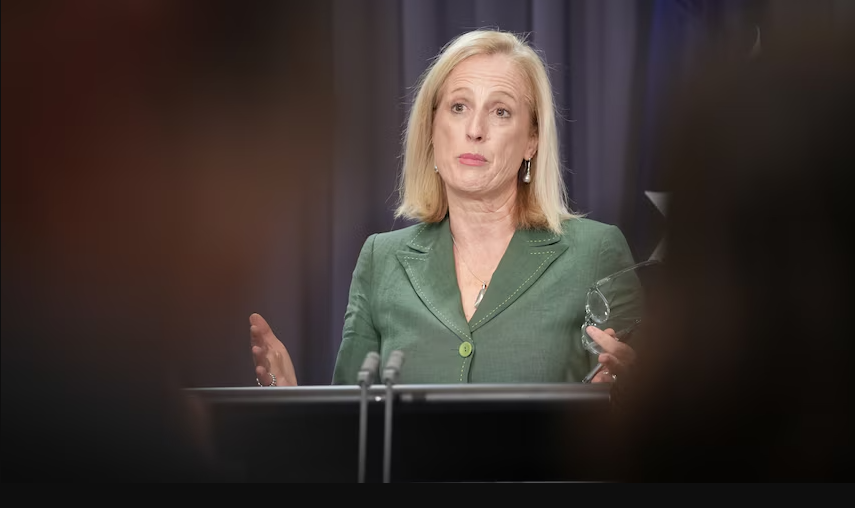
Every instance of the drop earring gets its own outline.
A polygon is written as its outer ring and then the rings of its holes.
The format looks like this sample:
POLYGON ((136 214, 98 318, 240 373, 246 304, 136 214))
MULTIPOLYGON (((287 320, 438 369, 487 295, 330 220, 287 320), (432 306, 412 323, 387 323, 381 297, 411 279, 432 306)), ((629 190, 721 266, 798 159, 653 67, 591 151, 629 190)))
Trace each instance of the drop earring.
POLYGON ((438 173, 438 169, 436 165, 434 167, 435 173, 438 173))
POLYGON ((531 175, 530 170, 531 160, 529 159, 525 161, 525 174, 523 178, 523 182, 527 184, 531 182, 531 175))

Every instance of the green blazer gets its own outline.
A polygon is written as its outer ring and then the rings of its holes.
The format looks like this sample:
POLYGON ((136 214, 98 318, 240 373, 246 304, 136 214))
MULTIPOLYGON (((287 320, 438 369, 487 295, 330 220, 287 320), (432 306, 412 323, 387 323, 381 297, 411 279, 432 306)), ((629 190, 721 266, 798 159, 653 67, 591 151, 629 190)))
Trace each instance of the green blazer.
POLYGON ((440 223, 415 225, 401 230, 371 235, 363 245, 353 275, 342 338, 333 374, 333 384, 354 384, 365 355, 372 350, 381 353, 381 370, 391 352, 399 349, 405 354, 399 383, 412 384, 472 383, 547 383, 580 381, 597 363, 597 357, 584 349, 581 340, 587 290, 596 280, 634 263, 627 242, 617 227, 585 219, 565 220, 562 235, 542 230, 517 230, 497 268, 480 306, 468 323, 464 317, 454 263, 448 217, 440 223))

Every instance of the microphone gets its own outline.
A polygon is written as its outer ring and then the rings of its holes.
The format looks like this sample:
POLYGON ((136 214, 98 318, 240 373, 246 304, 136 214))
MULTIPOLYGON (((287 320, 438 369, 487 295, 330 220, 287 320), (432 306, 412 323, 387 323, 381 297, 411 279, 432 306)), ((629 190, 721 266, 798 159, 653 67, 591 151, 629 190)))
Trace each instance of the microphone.
POLYGON ((399 350, 396 350, 391 353, 383 372, 382 380, 386 385, 397 383, 400 376, 400 372, 404 357, 403 352, 399 350))
POLYGON ((360 386, 367 386, 373 383, 375 373, 378 371, 380 360, 380 355, 376 352, 372 351, 367 354, 358 373, 357 382, 360 386))
POLYGON ((369 387, 373 383, 375 374, 378 370, 380 361, 380 357, 378 353, 372 351, 367 354, 358 373, 357 382, 361 389, 360 406, 359 435, 359 458, 358 473, 359 483, 365 483, 366 455, 367 427, 367 392, 369 387))
POLYGON ((392 385, 398 382, 401 368, 404 359, 403 352, 399 350, 395 350, 390 355, 383 372, 382 380, 386 387, 384 438, 383 483, 390 483, 391 448, 392 426, 392 406, 393 400, 392 385))

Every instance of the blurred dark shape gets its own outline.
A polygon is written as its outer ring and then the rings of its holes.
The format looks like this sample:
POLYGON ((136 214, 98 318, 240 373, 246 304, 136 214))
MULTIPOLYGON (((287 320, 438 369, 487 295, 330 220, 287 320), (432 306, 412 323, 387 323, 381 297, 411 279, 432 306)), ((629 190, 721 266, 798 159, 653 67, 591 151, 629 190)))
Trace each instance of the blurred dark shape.
MULTIPOLYGON (((191 369, 209 360, 214 349, 209 332, 217 319, 233 321, 240 333, 230 337, 238 351, 248 350, 248 310, 239 305, 257 282, 290 199, 304 190, 294 188, 294 153, 317 149, 319 129, 330 129, 331 99, 326 75, 312 73, 315 47, 301 47, 304 29, 326 16, 323 7, 267 2, 35 2, 3 2, 2 8, 2 481, 242 481, 242 473, 217 459, 208 440, 208 419, 199 405, 181 393, 191 369), (289 75, 300 69, 300 81, 289 75), (226 310, 242 317, 234 321, 226 310)), ((247 353, 246 371, 251 374, 251 359, 247 353)))
POLYGON ((672 194, 668 211, 665 265, 633 375, 617 381, 613 398, 622 419, 613 444, 618 451, 608 457, 619 468, 616 477, 630 481, 844 481, 852 478, 855 417, 853 385, 853 338, 849 322, 854 303, 851 174, 855 166, 851 127, 855 112, 855 29, 816 31, 796 24, 766 40, 759 56, 735 58, 710 54, 672 103, 667 126, 661 134, 660 160, 672 194))

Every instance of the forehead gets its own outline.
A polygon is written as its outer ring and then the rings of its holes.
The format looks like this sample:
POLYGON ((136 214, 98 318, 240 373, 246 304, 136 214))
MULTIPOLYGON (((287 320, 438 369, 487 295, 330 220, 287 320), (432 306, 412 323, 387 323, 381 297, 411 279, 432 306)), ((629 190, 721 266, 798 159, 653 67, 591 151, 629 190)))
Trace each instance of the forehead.
POLYGON ((478 55, 467 58, 456 65, 446 80, 443 90, 443 94, 448 94, 460 88, 467 88, 477 92, 489 93, 499 91, 510 93, 519 99, 531 95, 523 75, 518 65, 507 55, 478 55))

